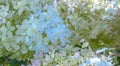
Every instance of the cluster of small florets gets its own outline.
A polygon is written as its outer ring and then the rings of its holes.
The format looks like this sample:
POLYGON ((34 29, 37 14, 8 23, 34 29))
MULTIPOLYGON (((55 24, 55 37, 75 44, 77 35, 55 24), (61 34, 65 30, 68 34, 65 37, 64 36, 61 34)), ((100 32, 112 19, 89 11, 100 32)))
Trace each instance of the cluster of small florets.
MULTIPOLYGON (((113 66, 112 57, 111 58, 112 53, 111 53, 107 56, 103 53, 104 54, 100 54, 108 49, 104 48, 101 50, 96 51, 96 53, 92 51, 92 49, 89 44, 89 42, 87 42, 83 39, 79 41, 79 39, 83 38, 83 37, 89 41, 89 40, 94 39, 99 39, 98 36, 104 34, 104 33, 108 34, 110 31, 110 20, 113 20, 115 17, 118 6, 117 0, 112 1, 108 1, 92 0, 85 0, 87 1, 79 0, 28 0, 20 0, 18 1, 14 0, 8 1, 10 0, 1 0, 0 3, 0 57, 5 56, 9 56, 10 59, 24 60, 29 59, 28 61, 32 61, 30 62, 32 63, 27 66, 90 66, 88 65, 95 66, 113 66)), ((100 40, 104 43, 101 39, 100 40)))
POLYGON ((0 25, 6 23, 7 19, 8 18, 12 17, 11 11, 9 11, 9 6, 5 5, 0 5, 0 25))
POLYGON ((4 23, 4 24, 0 26, 0 35, 1 33, 0 39, 1 51, 4 50, 5 50, 5 52, 1 52, 1 56, 3 54, 7 55, 11 55, 10 58, 13 59, 15 58, 19 60, 26 59, 21 55, 29 54, 30 51, 31 57, 34 51, 36 53, 41 51, 44 52, 48 52, 50 42, 52 44, 61 44, 59 45, 63 46, 67 43, 69 43, 69 42, 68 38, 72 35, 71 31, 67 28, 64 22, 60 16, 57 10, 51 5, 47 5, 43 6, 38 4, 40 2, 32 1, 33 2, 28 1, 26 4, 27 0, 23 1, 10 1, 12 4, 13 5, 9 4, 10 5, 12 9, 10 10, 15 9, 11 12, 18 12, 13 14, 17 15, 12 18, 7 20, 7 18, 9 14, 9 7, 1 5, 0 15, 1 19, 2 22, 0 22, 1 24, 4 23), (14 22, 11 21, 16 21, 16 19, 13 19, 17 17, 17 16, 21 17, 25 11, 29 10, 30 13, 27 15, 28 17, 23 19, 19 19, 22 21, 20 23, 14 22), (9 54, 12 52, 14 54, 9 54), (25 9, 26 7, 27 9, 25 9), (7 52, 9 53, 6 53, 7 52))
MULTIPOLYGON (((53 49, 47 54, 41 52, 38 54, 34 55, 34 59, 31 59, 31 64, 27 65, 30 66, 43 66, 41 65, 46 66, 54 66, 52 65, 59 66, 73 66, 71 65, 78 66, 91 66, 89 65, 96 66, 102 66, 100 65, 105 66, 103 65, 108 66, 113 66, 112 60, 111 56, 112 58, 112 53, 111 53, 107 56, 103 55, 105 54, 97 55, 104 52, 107 50, 107 49, 103 51, 96 54, 96 53, 92 51, 90 47, 88 42, 84 41, 82 47, 83 48, 75 47, 70 46, 72 45, 67 45, 63 48, 59 46, 52 46, 50 47, 55 49, 53 49)), ((104 50, 102 49, 98 51, 104 50)))

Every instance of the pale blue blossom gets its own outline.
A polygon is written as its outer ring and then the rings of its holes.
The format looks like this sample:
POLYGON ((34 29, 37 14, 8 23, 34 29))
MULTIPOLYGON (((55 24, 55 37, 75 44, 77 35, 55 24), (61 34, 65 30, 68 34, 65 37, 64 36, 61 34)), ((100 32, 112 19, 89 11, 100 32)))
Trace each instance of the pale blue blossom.
POLYGON ((110 62, 104 61, 100 61, 102 62, 97 63, 97 66, 115 66, 110 62))

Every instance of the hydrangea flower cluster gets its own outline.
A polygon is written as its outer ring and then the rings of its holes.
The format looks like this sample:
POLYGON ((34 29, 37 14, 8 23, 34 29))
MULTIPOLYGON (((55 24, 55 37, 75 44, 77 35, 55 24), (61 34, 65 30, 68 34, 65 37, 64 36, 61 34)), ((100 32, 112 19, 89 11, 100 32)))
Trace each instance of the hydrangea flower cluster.
POLYGON ((5 23, 7 19, 8 18, 12 17, 11 11, 9 11, 9 6, 5 5, 7 6, 3 5, 0 5, 0 25, 5 23))
MULTIPOLYGON (((118 35, 114 35, 117 36, 119 35, 119 30, 113 31, 113 29, 117 23, 113 23, 113 19, 117 19, 116 16, 120 16, 118 13, 120 8, 117 0, 69 0, 0 0, 0 58, 3 57, 7 57, 8 59, 3 62, 3 66, 7 66, 7 61, 9 66, 9 61, 14 59, 19 61, 28 62, 27 64, 23 64, 20 66, 26 66, 24 65, 33 66, 113 66, 114 64, 112 56, 113 58, 113 53, 105 54, 106 49, 107 50, 115 50, 113 49, 104 48, 96 51, 96 47, 94 51, 91 49, 94 49, 93 45, 97 47, 97 49, 98 49, 105 44, 109 44, 112 48, 111 44, 117 43, 114 38, 113 33, 114 32, 116 32, 118 35)), ((0 66, 1 66, 1 62, 0 61, 0 66)))
MULTIPOLYGON (((119 2, 116 0, 107 1, 103 0, 102 1, 100 0, 84 0, 86 1, 77 0, 77 3, 80 3, 75 5, 77 6, 75 7, 74 8, 74 12, 68 13, 69 12, 68 7, 69 9, 69 5, 70 4, 66 4, 66 2, 69 3, 70 0, 65 0, 65 2, 62 1, 61 0, 59 4, 58 2, 58 9, 61 14, 62 18, 63 18, 70 28, 73 34, 73 37, 71 38, 75 38, 70 40, 74 43, 77 42, 79 42, 79 39, 83 38, 83 37, 87 39, 88 41, 89 39, 89 42, 97 44, 100 44, 101 41, 106 44, 115 44, 111 42, 114 41, 110 35, 111 35, 111 32, 113 35, 113 30, 111 25, 113 24, 113 20, 115 20, 117 15, 112 13, 108 10, 105 9, 108 9, 106 8, 110 9, 114 10, 114 8, 107 8, 110 6, 108 5, 114 5, 110 3, 114 2, 114 4, 116 4, 115 8, 118 8, 115 10, 116 14, 118 9, 119 11, 118 5, 119 6, 116 2, 119 2), (105 36, 108 36, 108 34, 110 38, 106 38, 105 36), (90 10, 93 9, 93 12, 90 10), (109 1, 109 4, 108 3, 109 1), (100 8, 97 8, 98 7, 100 8), (92 40, 94 41, 91 41, 92 40)), ((73 3, 76 2, 76 0, 74 2, 70 1, 73 3)))
POLYGON ((53 49, 48 54, 42 53, 40 52, 39 54, 35 55, 34 54, 34 59, 31 59, 31 64, 27 65, 30 66, 73 66, 71 65, 78 66, 102 66, 100 65, 105 66, 113 66, 112 61, 112 57, 111 59, 112 54, 110 54, 107 56, 106 56, 102 54, 98 55, 92 51, 88 43, 88 45, 85 44, 89 42, 83 42, 83 45, 81 45, 85 47, 81 48, 77 47, 73 47, 70 45, 66 45, 65 48, 63 48, 59 46, 51 46, 53 49))
MULTIPOLYGON (((1 51, 2 51, 0 55, 10 55, 11 60, 12 59, 17 58, 15 59, 22 60, 30 57, 27 57, 28 54, 31 58, 33 53, 43 52, 47 53, 49 50, 49 44, 61 44, 61 46, 65 46, 65 44, 71 42, 68 39, 72 34, 70 30, 68 29, 64 23, 64 22, 60 16, 58 12, 54 7, 50 5, 46 5, 42 7, 43 6, 37 5, 36 6, 35 1, 31 2, 28 2, 28 5, 30 5, 30 7, 27 6, 27 3, 25 3, 27 0, 23 1, 11 1, 12 3, 16 3, 17 5, 14 4, 9 6, 13 6, 14 9, 18 11, 18 16, 22 15, 24 12, 25 11, 30 10, 31 13, 30 13, 28 17, 23 19, 21 23, 15 23, 11 22, 12 20, 12 18, 5 23, 6 24, 1 25, 0 30, 0 35, 1 33, 0 39, 1 51), (25 7, 29 9, 25 10, 25 7), (29 8, 35 8, 33 9, 29 10, 31 9, 29 8), (13 54, 10 53, 12 52, 13 54), (24 9, 23 7, 24 5, 24 9), (34 6, 31 6, 32 5, 34 6), (32 55, 29 55, 30 54, 32 55)), ((6 12, 2 12, 1 15, 6 13, 7 15, 7 9, 6 12)), ((2 7, 3 8, 5 9, 6 8, 2 7)))
POLYGON ((28 20, 24 20, 22 24, 22 26, 21 24, 18 28, 17 26, 18 30, 17 29, 16 34, 21 36, 21 35, 25 36, 24 40, 23 38, 17 40, 18 42, 26 40, 25 41, 26 44, 27 42, 28 46, 33 44, 30 44, 34 42, 37 43, 35 46, 30 48, 31 50, 33 47, 33 50, 37 50, 38 51, 40 49, 44 50, 45 49, 44 45, 46 45, 47 46, 49 42, 52 42, 52 44, 56 44, 59 39, 60 39, 62 46, 64 46, 66 42, 70 42, 66 39, 72 35, 70 32, 69 28, 68 30, 67 28, 60 17, 59 16, 59 15, 55 9, 51 6, 47 5, 46 7, 45 5, 45 10, 46 8, 47 12, 36 12, 33 14, 31 14, 28 20), (45 38, 44 36, 43 38, 43 34, 46 34, 45 38), (22 34, 21 32, 22 29, 22 34))

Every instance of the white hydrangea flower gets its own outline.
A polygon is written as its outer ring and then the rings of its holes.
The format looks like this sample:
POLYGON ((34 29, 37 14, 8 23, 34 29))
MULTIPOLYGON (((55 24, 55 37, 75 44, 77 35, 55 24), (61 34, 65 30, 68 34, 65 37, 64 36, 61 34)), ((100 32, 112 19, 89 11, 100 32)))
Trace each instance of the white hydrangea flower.
POLYGON ((74 57, 80 59, 81 57, 80 52, 76 52, 74 55, 74 57))
POLYGON ((101 60, 101 59, 96 57, 97 58, 90 58, 91 65, 92 64, 102 61, 101 60))

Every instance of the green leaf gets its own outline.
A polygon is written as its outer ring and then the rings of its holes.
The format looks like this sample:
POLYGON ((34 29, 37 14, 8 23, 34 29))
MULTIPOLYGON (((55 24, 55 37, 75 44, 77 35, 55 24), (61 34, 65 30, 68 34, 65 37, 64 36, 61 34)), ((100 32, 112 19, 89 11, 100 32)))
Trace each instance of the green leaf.
POLYGON ((84 42, 86 43, 83 43, 82 48, 84 48, 88 47, 89 43, 88 42, 84 42))
POLYGON ((24 62, 15 60, 11 60, 6 63, 9 64, 9 66, 21 66, 21 64, 26 64, 24 62))
MULTIPOLYGON (((4 57, 0 57, 0 64, 2 64, 3 64, 6 58, 4 57)), ((1 66, 2 65, 0 65, 0 66, 1 66)))

